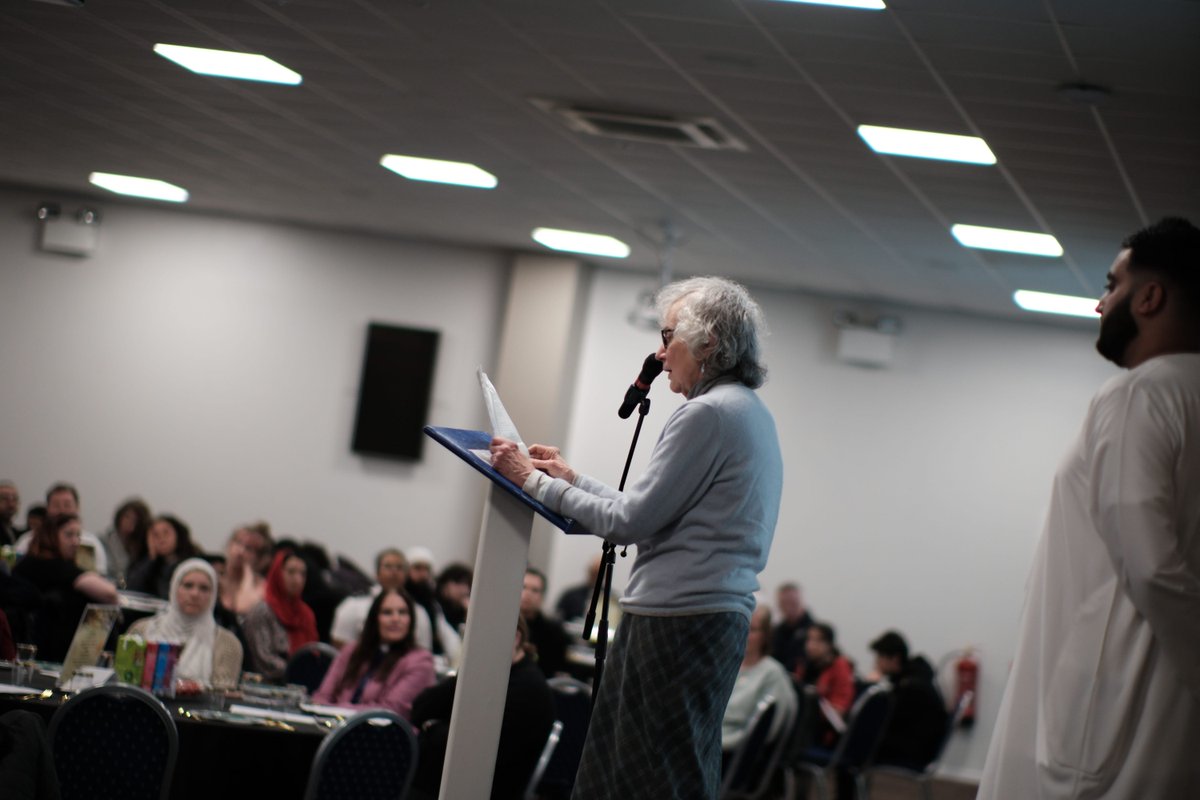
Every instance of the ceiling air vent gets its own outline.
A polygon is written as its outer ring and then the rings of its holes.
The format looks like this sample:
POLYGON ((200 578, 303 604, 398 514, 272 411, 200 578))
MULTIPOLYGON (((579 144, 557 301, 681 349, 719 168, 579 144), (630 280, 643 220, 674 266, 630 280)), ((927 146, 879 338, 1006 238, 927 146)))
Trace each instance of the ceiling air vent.
POLYGON ((707 117, 680 117, 661 114, 640 113, 578 105, 568 105, 540 99, 532 99, 533 105, 557 117, 572 130, 597 136, 627 140, 693 147, 712 150, 723 149, 746 151, 746 145, 726 131, 715 119, 707 117))

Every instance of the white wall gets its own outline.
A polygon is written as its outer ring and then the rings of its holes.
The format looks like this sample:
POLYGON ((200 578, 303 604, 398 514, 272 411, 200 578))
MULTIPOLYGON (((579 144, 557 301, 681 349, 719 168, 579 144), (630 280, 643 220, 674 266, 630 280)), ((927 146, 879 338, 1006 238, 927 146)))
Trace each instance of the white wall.
MULTIPOLYGON (((777 419, 785 462, 785 494, 773 548, 761 584, 770 594, 784 580, 800 581, 814 615, 835 625, 843 649, 865 673, 874 664, 867 643, 886 628, 896 627, 908 636, 911 646, 936 662, 944 653, 971 644, 982 650, 979 721, 973 733, 959 735, 948 754, 947 771, 969 777, 979 773, 1014 645, 1025 580, 1056 464, 1081 424, 1090 396, 1113 371, 1092 349, 1093 333, 1086 324, 1072 329, 897 308, 904 325, 891 368, 872 370, 848 366, 834 358, 836 336, 831 320, 838 303, 795 293, 755 290, 772 330, 766 346, 769 380, 761 393, 777 419)), ((595 274, 585 325, 580 374, 566 454, 574 466, 616 485, 635 419, 620 421, 614 412, 643 358, 656 345, 658 333, 631 328, 625 316, 646 281, 610 270, 595 274)), ((586 559, 599 550, 594 541, 560 541, 553 555, 551 596, 579 579, 586 559)), ((631 477, 643 469, 661 426, 680 400, 659 380, 650 392, 653 401, 631 477)))
MULTIPOLYGON (((442 330, 430 421, 438 425, 487 426, 473 369, 492 368, 510 268, 501 254, 115 204, 105 206, 98 251, 86 260, 37 252, 32 210, 48 194, 0 190, 0 477, 16 480, 28 505, 55 479, 79 484, 87 526, 100 531, 121 499, 134 492, 190 521, 202 545, 218 549, 234 524, 262 517, 283 534, 318 539, 364 563, 384 544, 429 544, 441 561, 473 558, 484 490, 476 475, 430 445, 422 462, 408 465, 356 456, 348 449, 367 321, 377 320, 442 330)), ((785 457, 786 488, 780 523, 762 585, 769 590, 787 579, 802 582, 815 615, 836 625, 843 648, 865 672, 871 664, 867 643, 886 627, 898 627, 932 659, 970 643, 982 649, 980 720, 973 733, 958 736, 948 757, 948 771, 969 776, 980 770, 1012 650, 1025 578, 1056 463, 1080 425, 1089 397, 1112 371, 1092 350, 1092 331, 899 309, 904 324, 892 367, 865 371, 835 361, 831 301, 795 293, 756 290, 773 332, 766 345, 771 378, 762 392, 778 423, 785 457)), ((565 449, 574 466, 616 484, 636 419, 618 420, 615 411, 658 333, 630 327, 626 315, 647 279, 603 269, 591 275, 565 449)), ((550 598, 578 579, 599 541, 559 536, 550 555, 550 598)), ((632 474, 642 471, 662 424, 679 402, 659 380, 632 474)), ((631 558, 618 563, 618 584, 624 584, 631 558)))
POLYGON ((481 428, 486 420, 475 376, 476 365, 490 366, 508 272, 504 255, 477 250, 427 245, 119 204, 104 205, 99 246, 89 259, 38 252, 32 209, 53 194, 3 191, 0 198, 0 474, 17 482, 26 506, 62 478, 78 485, 85 525, 100 532, 109 524, 114 506, 131 493, 143 495, 156 510, 175 512, 189 523, 202 546, 218 550, 234 525, 264 517, 278 534, 322 540, 369 568, 374 552, 385 544, 428 545, 440 560, 473 558, 483 500, 481 482, 430 440, 422 461, 410 464, 358 456, 349 449, 368 320, 441 330, 430 417, 432 423, 481 428))

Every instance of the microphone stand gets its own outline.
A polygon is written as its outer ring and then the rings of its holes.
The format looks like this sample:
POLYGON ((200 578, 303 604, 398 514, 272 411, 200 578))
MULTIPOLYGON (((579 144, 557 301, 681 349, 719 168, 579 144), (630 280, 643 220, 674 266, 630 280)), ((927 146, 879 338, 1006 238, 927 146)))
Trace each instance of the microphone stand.
MULTIPOLYGON (((593 709, 597 698, 607 653, 609 620, 609 607, 616 545, 606 540, 602 546, 602 561, 593 590, 592 598, 585 620, 585 626, 582 636, 583 640, 590 640, 596 620, 596 613, 599 604, 600 614, 595 655, 595 666, 593 679, 592 702, 593 709), (598 602, 603 594, 603 604, 598 602)), ((623 491, 645 417, 650 410, 650 397, 645 397, 639 402, 637 422, 623 470, 618 490, 623 491)), ((622 557, 626 555, 627 547, 622 550, 622 557)))

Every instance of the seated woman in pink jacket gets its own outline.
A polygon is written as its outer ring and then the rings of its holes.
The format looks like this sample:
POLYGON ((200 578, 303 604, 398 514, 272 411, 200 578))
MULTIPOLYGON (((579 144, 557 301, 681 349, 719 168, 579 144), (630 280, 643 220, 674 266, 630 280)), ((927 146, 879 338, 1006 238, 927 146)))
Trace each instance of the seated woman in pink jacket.
POLYGON ((313 695, 314 702, 352 707, 381 708, 393 711, 406 719, 410 717, 412 701, 421 691, 435 683, 434 661, 430 652, 417 646, 414 641, 413 602, 404 590, 384 590, 376 597, 369 610, 359 641, 345 646, 334 661, 317 691, 313 695))

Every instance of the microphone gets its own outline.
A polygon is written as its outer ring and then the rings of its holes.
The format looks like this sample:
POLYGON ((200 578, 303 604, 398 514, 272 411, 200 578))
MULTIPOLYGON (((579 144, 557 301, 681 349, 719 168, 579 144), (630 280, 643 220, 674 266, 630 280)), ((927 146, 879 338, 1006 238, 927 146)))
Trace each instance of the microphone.
POLYGON ((634 383, 630 385, 625 394, 624 400, 618 412, 620 418, 625 419, 629 417, 642 400, 646 398, 651 382, 663 371, 663 363, 656 358, 656 353, 651 353, 644 361, 640 372, 634 383))

